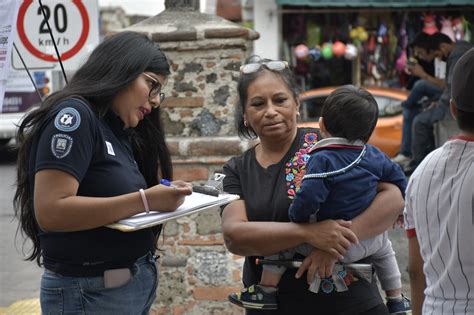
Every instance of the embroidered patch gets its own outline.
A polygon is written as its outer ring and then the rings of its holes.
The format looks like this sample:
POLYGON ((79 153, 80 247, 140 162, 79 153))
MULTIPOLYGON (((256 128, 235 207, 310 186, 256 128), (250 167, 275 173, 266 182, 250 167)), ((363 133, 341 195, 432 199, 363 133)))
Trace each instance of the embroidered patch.
POLYGON ((56 158, 61 159, 68 155, 70 153, 72 146, 73 142, 73 138, 68 135, 64 134, 55 134, 52 138, 51 145, 51 149, 53 154, 56 158))
POLYGON ((307 133, 304 137, 304 142, 300 150, 296 152, 294 156, 286 164, 286 168, 285 168, 287 191, 289 199, 294 199, 295 196, 300 187, 302 179, 305 174, 305 170, 306 164, 309 158, 309 154, 308 153, 313 146, 318 142, 318 137, 316 133, 307 133))
POLYGON ((107 149, 107 153, 110 155, 115 156, 115 153, 113 147, 111 143, 107 141, 105 141, 105 142, 107 149))
POLYGON ((76 109, 69 107, 63 109, 56 115, 54 123, 55 127, 59 130, 65 132, 71 132, 75 130, 79 127, 81 122, 81 118, 79 113, 76 109))

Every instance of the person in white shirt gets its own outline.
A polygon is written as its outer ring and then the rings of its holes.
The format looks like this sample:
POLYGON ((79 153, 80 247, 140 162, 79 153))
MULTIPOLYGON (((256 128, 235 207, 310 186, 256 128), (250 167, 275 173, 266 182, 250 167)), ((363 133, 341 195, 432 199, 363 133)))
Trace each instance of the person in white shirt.
POLYGON ((463 55, 456 64, 453 71, 450 110, 461 131, 460 135, 448 141, 441 147, 430 153, 421 163, 410 178, 406 194, 404 216, 409 242, 409 269, 413 315, 424 314, 474 314, 474 192, 473 188, 474 178, 474 47, 463 55))

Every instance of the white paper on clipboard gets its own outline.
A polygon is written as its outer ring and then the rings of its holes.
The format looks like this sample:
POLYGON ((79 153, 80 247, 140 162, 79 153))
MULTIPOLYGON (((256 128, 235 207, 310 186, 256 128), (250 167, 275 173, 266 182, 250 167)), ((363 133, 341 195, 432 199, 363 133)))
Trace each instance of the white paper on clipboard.
POLYGON ((165 222, 171 220, 198 212, 218 206, 224 205, 240 198, 238 195, 228 194, 221 194, 217 197, 194 192, 190 195, 185 197, 185 200, 183 204, 173 212, 162 212, 152 211, 148 214, 144 212, 133 216, 129 218, 121 220, 113 224, 107 225, 107 227, 124 231, 134 231, 160 224, 165 222))

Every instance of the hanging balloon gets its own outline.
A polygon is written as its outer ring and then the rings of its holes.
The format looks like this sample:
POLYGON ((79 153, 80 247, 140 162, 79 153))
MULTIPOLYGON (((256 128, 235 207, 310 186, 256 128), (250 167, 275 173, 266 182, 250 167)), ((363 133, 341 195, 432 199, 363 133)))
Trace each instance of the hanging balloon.
POLYGON ((316 61, 320 59, 321 57, 321 50, 319 48, 315 47, 315 48, 309 50, 309 55, 314 59, 312 60, 316 60, 316 61))
POLYGON ((351 28, 350 35, 349 34, 350 38, 354 40, 354 39, 358 39, 359 33, 358 28, 353 28, 352 30, 351 28))
POLYGON ((342 57, 345 53, 346 49, 346 45, 340 41, 335 41, 332 46, 332 51, 334 56, 338 57, 342 57))
POLYGON ((425 15, 424 16, 424 26, 422 30, 424 32, 430 35, 434 34, 434 33, 438 32, 438 29, 436 25, 435 17, 431 14, 427 14, 425 15))
POLYGON ((358 51, 356 46, 352 44, 347 44, 345 47, 345 52, 344 57, 349 60, 351 60, 357 57, 358 51))
POLYGON ((309 54, 309 50, 307 46, 303 44, 302 44, 295 46, 295 54, 297 59, 301 60, 305 59, 308 55, 309 54))
POLYGON ((321 51, 321 55, 326 59, 331 59, 333 55, 332 46, 332 44, 330 43, 324 43, 322 48, 321 51))
POLYGON ((364 27, 360 26, 356 28, 358 33, 358 39, 363 42, 367 41, 368 37, 369 37, 367 32, 364 27))

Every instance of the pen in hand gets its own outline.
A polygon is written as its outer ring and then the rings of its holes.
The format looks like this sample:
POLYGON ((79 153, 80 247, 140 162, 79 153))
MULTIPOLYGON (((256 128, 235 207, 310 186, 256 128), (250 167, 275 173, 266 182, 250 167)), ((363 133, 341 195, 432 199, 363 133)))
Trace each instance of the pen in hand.
POLYGON ((160 184, 161 184, 165 186, 172 187, 177 187, 173 184, 172 184, 170 180, 166 179, 162 179, 160 180, 160 184))

